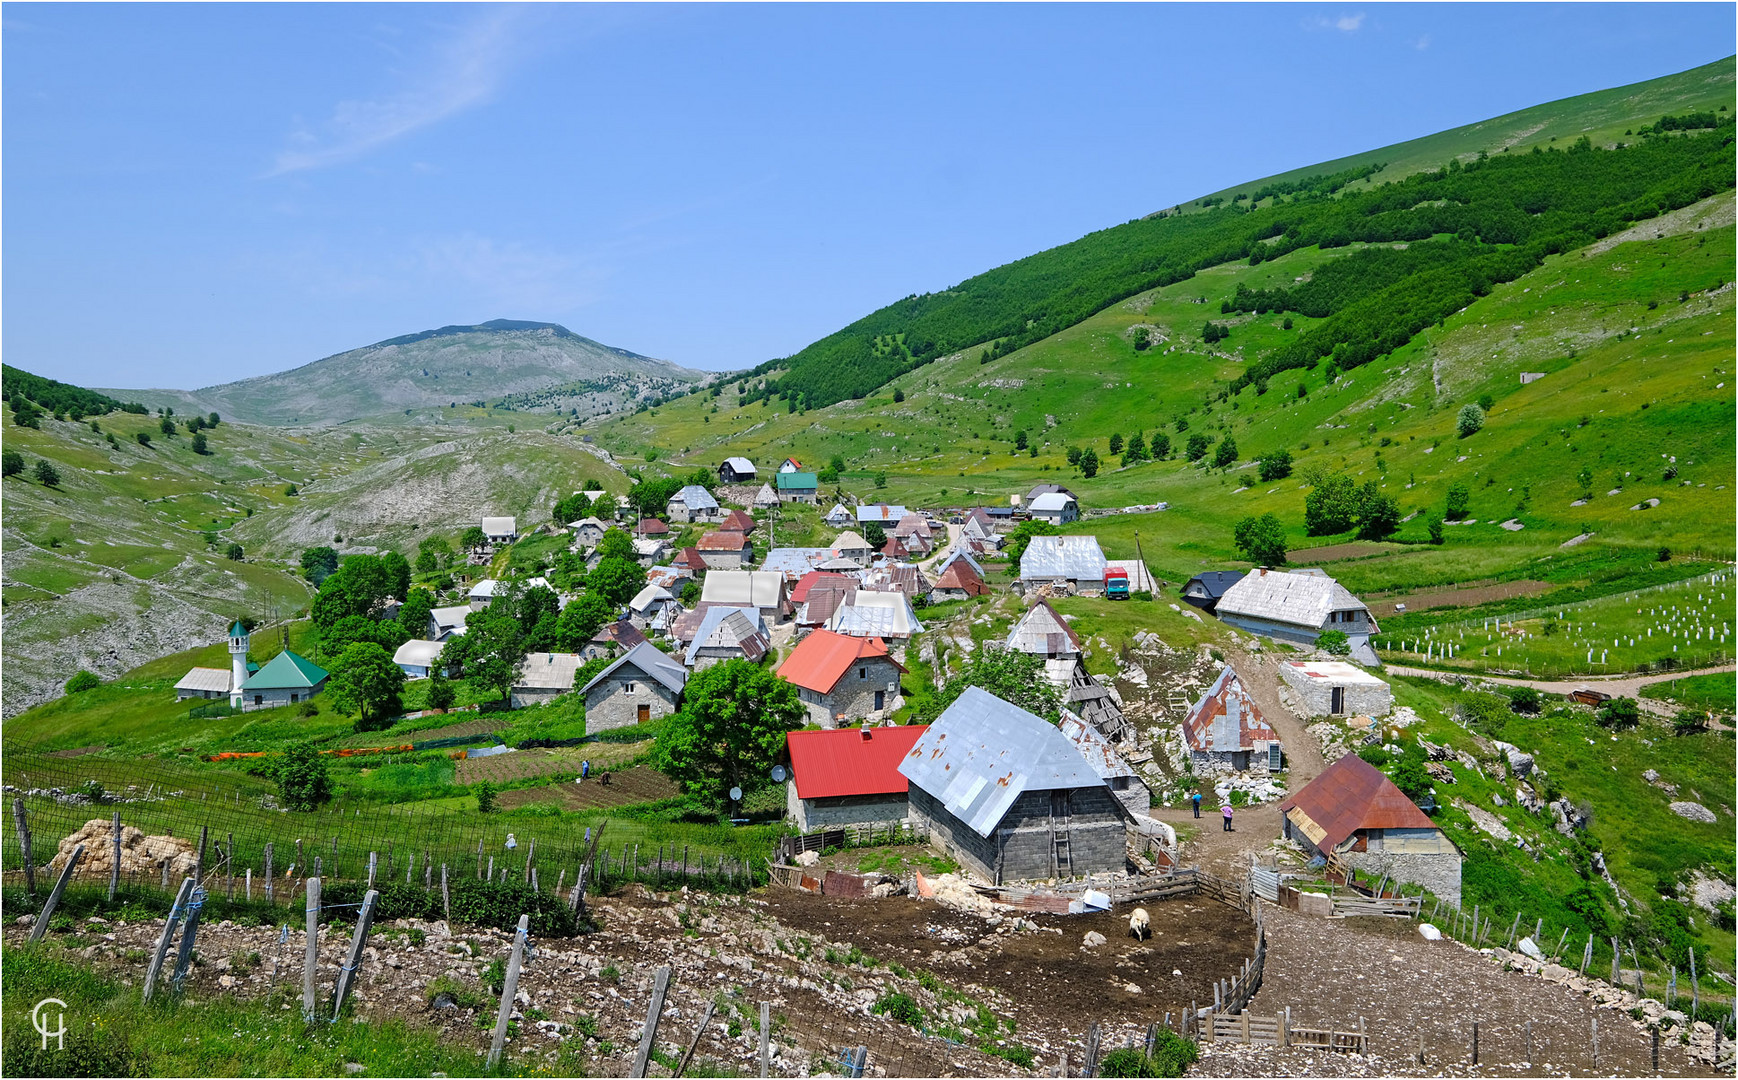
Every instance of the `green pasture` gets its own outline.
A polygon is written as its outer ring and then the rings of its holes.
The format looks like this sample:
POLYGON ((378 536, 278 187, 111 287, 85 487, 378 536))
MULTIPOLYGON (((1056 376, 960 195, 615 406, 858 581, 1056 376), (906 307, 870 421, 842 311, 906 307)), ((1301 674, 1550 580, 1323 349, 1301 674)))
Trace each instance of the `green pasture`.
POLYGON ((1730 716, 1735 712, 1735 702, 1738 698, 1738 684, 1733 673, 1692 676, 1647 686, 1641 691, 1644 697, 1669 701, 1687 708, 1720 713, 1730 716))

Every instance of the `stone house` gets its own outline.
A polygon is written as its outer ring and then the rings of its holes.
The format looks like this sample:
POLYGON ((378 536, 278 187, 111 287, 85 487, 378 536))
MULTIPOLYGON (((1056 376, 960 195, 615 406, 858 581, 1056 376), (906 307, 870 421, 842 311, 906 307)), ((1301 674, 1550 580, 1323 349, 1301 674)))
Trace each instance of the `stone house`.
POLYGON ((604 533, 610 528, 609 524, 594 516, 590 516, 571 523, 569 529, 574 538, 574 550, 594 548, 601 540, 604 533))
POLYGON ((437 664, 445 643, 419 639, 410 639, 399 646, 393 655, 393 662, 411 679, 429 678, 437 664))
POLYGON ((581 688, 585 701, 587 731, 594 732, 649 722, 673 713, 679 707, 688 672, 676 659, 664 653, 648 642, 640 642, 581 688))
POLYGON ((754 497, 753 503, 754 509, 776 509, 780 500, 771 485, 763 483, 754 497))
POLYGON ((1080 640, 1062 616, 1044 599, 1038 599, 1011 629, 1004 645, 1009 649, 1041 657, 1047 660, 1078 660, 1083 652, 1080 640))
POLYGON ((734 531, 746 534, 753 532, 756 526, 756 522, 750 514, 738 509, 730 509, 721 520, 719 527, 721 531, 734 531))
POLYGON ((812 504, 818 501, 818 481, 815 473, 796 471, 785 471, 782 467, 775 477, 776 489, 781 502, 798 502, 812 504))
POLYGON ((799 831, 834 828, 844 825, 903 821, 909 815, 908 783, 898 766, 928 725, 865 727, 793 732, 786 736, 792 777, 787 781, 787 811, 799 831))
POLYGON ((777 674, 795 685, 812 722, 828 729, 851 721, 883 719, 897 710, 902 703, 899 678, 906 670, 889 654, 886 644, 879 638, 857 638, 818 629, 804 637, 777 669, 777 674))
POLYGON ((1396 880, 1423 886, 1439 897, 1458 903, 1461 891, 1461 854, 1444 832, 1382 773, 1353 753, 1347 753, 1302 789, 1279 804, 1285 837, 1297 841, 1308 856, 1333 856, 1351 868, 1373 876, 1387 874, 1396 880))
POLYGON ((752 545, 742 533, 730 531, 714 531, 701 537, 696 546, 709 570, 737 570, 752 560, 753 552, 752 545))
POLYGON ((1199 773, 1230 770, 1262 773, 1278 768, 1284 762, 1278 733, 1262 716, 1255 702, 1228 663, 1216 679, 1186 713, 1180 728, 1183 749, 1199 773))
POLYGON ((546 703, 574 689, 575 676, 584 659, 580 653, 561 653, 533 652, 527 654, 510 693, 510 708, 521 708, 529 705, 546 703))
POLYGON ((1343 631, 1351 642, 1353 658, 1372 666, 1381 666, 1368 640, 1379 628, 1365 605, 1335 580, 1318 571, 1302 570, 1289 572, 1260 568, 1251 571, 1224 592, 1216 606, 1216 615, 1227 624, 1256 634, 1313 646, 1320 633, 1329 630, 1343 631))
POLYGON ((842 529, 850 525, 855 520, 852 512, 841 504, 836 503, 827 513, 824 518, 825 523, 832 527, 842 529))
POLYGON ((427 637, 433 641, 443 642, 452 636, 464 634, 468 618, 473 609, 468 605, 442 607, 431 609, 427 637))
POLYGON ((970 874, 995 883, 1038 878, 1065 878, 1124 870, 1126 863, 1126 811, 1104 780, 1056 726, 977 687, 968 688, 916 742, 898 769, 908 780, 912 820, 929 828, 931 844, 959 861, 970 874))
POLYGON ((666 505, 667 514, 671 521, 686 523, 714 523, 722 517, 723 512, 713 495, 700 485, 688 485, 679 490, 666 505))
POLYGON ((969 560, 957 557, 949 562, 936 579, 928 599, 933 603, 982 595, 989 593, 988 586, 969 560))
POLYGON ((873 549, 865 538, 856 532, 847 530, 838 536, 829 550, 832 557, 852 560, 859 565, 867 565, 873 555, 873 549))
POLYGON ((640 644, 648 641, 641 628, 626 618, 604 624, 580 650, 580 655, 583 661, 619 656, 640 644))
POLYGON ((636 628, 643 631, 653 624, 661 613, 673 606, 678 606, 674 596, 668 589, 658 585, 648 584, 630 600, 628 605, 629 619, 636 628))
POLYGON ((756 608, 728 607, 709 607, 685 651, 684 664, 697 671, 726 660, 743 659, 758 664, 771 649, 771 636, 756 608))
POLYGON ((488 544, 493 548, 515 542, 518 538, 516 518, 512 516, 486 516, 481 518, 481 529, 488 544))
POLYGON ((1040 495, 1029 504, 1028 510, 1031 520, 1044 521, 1058 526, 1079 520, 1080 516, 1078 504, 1073 496, 1059 492, 1051 492, 1040 495))
POLYGON ((1311 716, 1357 716, 1382 717, 1393 710, 1392 690, 1386 682, 1361 668, 1343 661, 1316 662, 1285 661, 1280 664, 1280 673, 1286 684, 1291 687, 1311 716))

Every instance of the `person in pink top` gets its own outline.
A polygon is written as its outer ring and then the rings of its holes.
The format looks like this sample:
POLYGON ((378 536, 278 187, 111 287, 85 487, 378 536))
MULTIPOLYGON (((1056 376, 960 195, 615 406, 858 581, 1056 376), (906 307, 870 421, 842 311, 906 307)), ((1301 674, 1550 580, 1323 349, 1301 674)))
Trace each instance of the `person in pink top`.
POLYGON ((1222 806, 1223 824, 1223 831, 1234 831, 1232 825, 1233 809, 1228 801, 1222 806))

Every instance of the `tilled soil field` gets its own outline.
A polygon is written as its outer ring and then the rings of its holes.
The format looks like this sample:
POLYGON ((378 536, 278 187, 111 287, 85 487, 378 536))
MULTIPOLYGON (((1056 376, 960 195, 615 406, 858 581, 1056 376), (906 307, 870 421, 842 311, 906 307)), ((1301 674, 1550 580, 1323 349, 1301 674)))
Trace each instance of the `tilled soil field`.
POLYGON ((1513 598, 1539 595, 1552 589, 1551 583, 1532 580, 1515 580, 1471 587, 1422 590, 1369 601, 1368 606, 1372 614, 1383 617, 1396 614, 1396 604, 1405 604, 1409 613, 1414 613, 1441 608, 1464 607, 1513 598))
POLYGON ((549 803, 568 810, 595 809, 657 801, 681 794, 680 787, 663 774, 649 767, 639 766, 610 773, 610 782, 606 784, 595 774, 583 783, 565 782, 504 792, 498 798, 503 808, 512 808, 533 803, 549 803))

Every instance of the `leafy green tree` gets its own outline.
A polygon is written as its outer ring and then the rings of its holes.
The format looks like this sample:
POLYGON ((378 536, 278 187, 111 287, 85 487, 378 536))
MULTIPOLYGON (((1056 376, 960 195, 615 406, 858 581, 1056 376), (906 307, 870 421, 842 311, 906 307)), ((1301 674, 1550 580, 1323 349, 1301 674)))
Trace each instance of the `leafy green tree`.
POLYGON ((553 508, 552 521, 559 528, 563 528, 570 524, 587 516, 592 510, 591 500, 582 491, 557 500, 553 508))
POLYGON ((1211 439, 1203 432, 1197 432, 1190 435, 1186 445, 1185 456, 1189 462, 1197 462, 1204 458, 1211 445, 1211 439))
POLYGON ((380 557, 382 566, 387 578, 389 596, 401 600, 407 597, 412 575, 410 565, 403 555, 396 551, 389 551, 380 557))
POLYGON ((734 658, 695 673, 685 685, 682 707, 666 721, 652 750, 654 765, 682 785, 685 791, 715 807, 722 807, 732 786, 753 790, 766 784, 770 768, 784 751, 786 734, 804 726, 807 714, 793 685, 762 666, 734 658))
POLYGON ((1483 412, 1487 413, 1494 408, 1494 399, 1491 394, 1487 393, 1482 395, 1477 399, 1477 403, 1483 412))
POLYGON ((895 387, 893 399, 895 403, 902 403, 905 399, 905 395, 903 389, 895 387))
POLYGON ((560 613, 556 620, 555 647, 558 651, 579 652, 608 623, 615 619, 621 609, 595 592, 589 592, 570 603, 560 613))
POLYGON ((1366 483, 1357 493, 1357 517, 1358 535, 1360 539, 1377 541, 1385 539, 1399 529, 1401 515, 1399 507, 1394 499, 1381 492, 1377 481, 1373 480, 1366 483))
POLYGON ((86 691, 93 689, 100 685, 100 679, 93 673, 86 670, 80 670, 65 683, 64 688, 65 693, 69 695, 86 691))
POLYGON ((1125 445, 1125 464, 1139 462, 1147 458, 1147 448, 1143 431, 1138 431, 1129 438, 1125 445))
POLYGON ((842 473, 846 470, 847 464, 845 458, 840 454, 835 454, 830 457, 828 464, 832 471, 837 474, 842 473))
POLYGON ((469 526, 460 533, 459 544, 462 549, 473 551, 484 548, 488 544, 487 536, 480 526, 469 526))
POLYGON ((456 698, 456 690, 438 663, 431 668, 427 690, 426 707, 431 710, 443 711, 452 707, 456 698))
POLYGON ((665 513, 670 499, 685 485, 681 479, 672 477, 653 479, 643 479, 629 491, 628 498, 640 517, 655 517, 665 513))
POLYGON ((975 686, 1053 723, 1060 721, 1061 695, 1045 676, 1043 658, 1011 649, 981 649, 976 651, 958 675, 951 679, 932 697, 921 711, 925 720, 932 721, 956 700, 965 689, 975 686))
MULTIPOLYGON (((140 445, 148 447, 151 446, 152 438, 149 432, 141 431, 136 434, 136 439, 140 445)), ((293 489, 294 485, 291 485, 292 490, 287 493, 294 494, 293 489)))
POLYGON ((498 790, 494 784, 487 780, 482 780, 473 785, 471 790, 477 800, 477 808, 479 813, 486 814, 492 813, 496 810, 498 790))
POLYGON ((38 460, 34 470, 34 474, 37 481, 46 487, 59 487, 61 480, 60 476, 52 464, 45 460, 38 460))
POLYGON ((1292 474, 1293 460, 1290 452, 1282 449, 1263 456, 1259 466, 1260 479, 1264 482, 1271 482, 1287 478, 1292 474))
POLYGON ((1123 436, 1119 433, 1113 433, 1109 439, 1108 449, 1111 455, 1115 455, 1121 453, 1124 443, 1123 436))
POLYGON ((624 530, 617 528, 609 528, 602 536, 595 550, 600 559, 616 558, 633 559, 635 554, 631 536, 624 530))
POLYGON ((586 578, 588 592, 601 596, 617 610, 646 586, 646 570, 632 559, 611 556, 602 559, 586 578))
POLYGON ((374 619, 364 615, 351 614, 340 618, 331 624, 320 628, 320 644, 325 655, 334 657, 342 654, 351 646, 358 643, 374 643, 390 651, 395 649, 409 638, 408 627, 396 621, 374 619))
POLYGON ((887 540, 885 529, 879 522, 869 522, 863 526, 862 535, 871 547, 877 550, 884 546, 887 540))
POLYGON ((1350 645, 1349 640, 1345 632, 1337 630, 1327 630, 1319 633, 1315 643, 1318 648, 1332 655, 1341 656, 1350 655, 1350 645))
POLYGON ((171 436, 176 434, 176 426, 173 420, 166 417, 160 421, 159 428, 162 434, 171 436))
POLYGON ((1461 438, 1467 438, 1481 430, 1485 421, 1485 412, 1476 404, 1469 403, 1460 410, 1457 417, 1457 432, 1461 438))
POLYGON ((1082 452, 1079 462, 1079 467, 1084 478, 1090 479, 1094 477, 1099 469, 1100 462, 1097 453, 1091 448, 1087 448, 1082 452))
POLYGON ((1259 566, 1276 567, 1285 565, 1287 561, 1287 543, 1283 524, 1277 516, 1268 512, 1259 518, 1252 516, 1241 519, 1234 527, 1234 543, 1245 558, 1259 566))
POLYGON ((1466 518, 1470 511, 1470 492, 1467 484, 1461 481, 1456 481, 1448 488, 1446 502, 1445 519, 1452 521, 1458 521, 1466 518))
POLYGON ((427 627, 431 613, 436 604, 436 598, 428 588, 419 587, 409 590, 396 618, 397 623, 409 637, 421 637, 427 627))
POLYGON ((551 588, 537 586, 524 592, 517 600, 515 611, 526 637, 527 651, 551 651, 557 638, 557 622, 560 611, 559 599, 551 588))
POLYGON ((371 616, 392 594, 393 582, 382 559, 375 555, 361 554, 347 557, 335 572, 324 579, 311 606, 310 615, 316 627, 323 630, 348 616, 371 616))
POLYGON ((1168 435, 1162 432, 1155 432, 1149 443, 1149 455, 1152 460, 1162 461, 1169 458, 1171 451, 1171 441, 1168 435))
POLYGON ((191 448, 193 452, 199 455, 207 455, 209 452, 206 436, 201 432, 196 432, 193 436, 191 444, 191 448))
POLYGON ((304 550, 301 556, 301 567, 303 575, 317 588, 339 568, 339 558, 335 550, 329 547, 316 547, 304 550))
POLYGON ((213 429, 220 425, 220 415, 216 412, 211 412, 206 419, 207 426, 213 429))
POLYGON ((451 546, 442 538, 430 536, 419 542, 417 559, 415 566, 417 574, 432 574, 439 570, 451 560, 453 553, 451 546))
POLYGON ((1614 697, 1600 705, 1597 712, 1598 723, 1603 726, 1619 730, 1633 728, 1640 723, 1640 710, 1634 698, 1614 697))
POLYGON ((1026 431, 1022 429, 1016 432, 1014 445, 1017 450, 1025 450, 1028 446, 1028 436, 1026 431))
POLYGON ((1059 531, 1056 526, 1048 521, 1034 519, 1020 523, 1007 535, 1004 541, 1003 550, 1011 561, 1018 564, 1033 536, 1044 536, 1057 535, 1059 531))
POLYGON ((521 674, 526 653, 523 632, 517 619, 509 612, 496 612, 492 606, 467 618, 467 633, 451 639, 442 652, 441 663, 462 668, 467 678, 480 687, 498 693, 502 701, 510 700, 512 687, 521 674), (455 654, 449 661, 448 652, 455 654))
POLYGON ((1350 477, 1338 472, 1322 475, 1305 499, 1305 520, 1307 534, 1314 536, 1345 532, 1353 526, 1358 510, 1356 490, 1350 477))
POLYGON ((245 553, 241 544, 232 541, 227 547, 225 552, 227 560, 240 562, 244 559, 245 553))
POLYGON ((359 642, 348 647, 333 664, 332 675, 327 691, 339 709, 360 714, 354 730, 360 731, 379 730, 390 726, 392 717, 402 710, 401 693, 406 675, 385 648, 375 642, 359 642))
POLYGON ((1427 528, 1429 538, 1429 542, 1433 545, 1442 545, 1444 542, 1444 526, 1441 520, 1433 520, 1428 521, 1427 528))
POLYGON ((21 453, 13 450, 0 451, 0 475, 8 477, 22 473, 25 467, 24 459, 21 453))
POLYGON ((1239 455, 1235 440, 1228 434, 1218 445, 1215 451, 1214 466, 1220 468, 1227 468, 1238 460, 1239 455))
POLYGON ((312 742, 304 742, 293 745, 286 750, 276 764, 274 774, 278 786, 280 802, 286 809, 297 812, 310 812, 331 800, 333 791, 325 757, 321 755, 312 742))
POLYGON ((1074 467, 1079 466, 1083 453, 1082 448, 1072 445, 1067 447, 1065 457, 1069 466, 1074 467))

